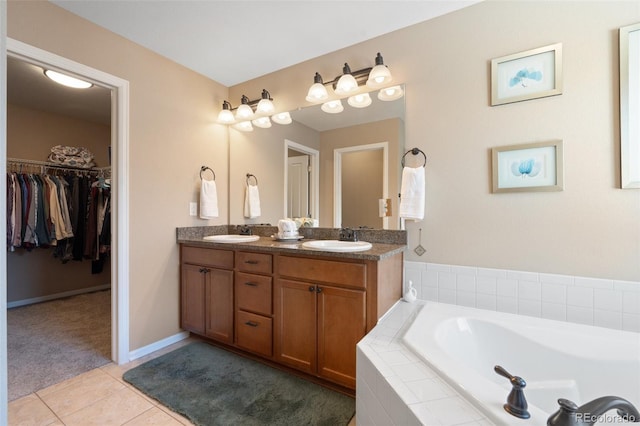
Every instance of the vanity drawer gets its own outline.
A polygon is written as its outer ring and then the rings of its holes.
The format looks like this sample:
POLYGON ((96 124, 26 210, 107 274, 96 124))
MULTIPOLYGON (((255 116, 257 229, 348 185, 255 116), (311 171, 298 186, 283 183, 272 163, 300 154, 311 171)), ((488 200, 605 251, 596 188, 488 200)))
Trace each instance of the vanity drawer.
POLYGON ((268 315, 272 315, 272 278, 268 276, 254 275, 240 272, 236 272, 235 283, 235 290, 237 309, 268 315))
POLYGON ((248 350, 255 353, 270 357, 272 356, 272 319, 242 311, 238 311, 236 315, 236 345, 241 348, 248 350))
POLYGON ((278 263, 278 274, 281 276, 317 282, 323 282, 351 287, 362 288, 366 287, 366 264, 303 258, 298 257, 280 256, 278 263))
POLYGON ((223 250, 181 245, 181 259, 183 263, 194 264, 226 269, 233 269, 234 261, 234 252, 230 250, 223 250))
POLYGON ((272 255, 270 254, 237 251, 236 267, 239 271, 256 273, 267 274, 272 274, 272 255))

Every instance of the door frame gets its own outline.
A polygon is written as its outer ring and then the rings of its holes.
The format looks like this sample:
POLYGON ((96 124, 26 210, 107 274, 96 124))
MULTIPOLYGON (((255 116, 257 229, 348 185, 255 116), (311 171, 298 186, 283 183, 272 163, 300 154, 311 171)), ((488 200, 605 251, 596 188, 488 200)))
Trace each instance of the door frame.
POLYGON ((314 220, 319 220, 319 151, 309 147, 287 139, 284 139, 284 158, 283 162, 284 176, 284 217, 287 218, 288 182, 288 152, 290 148, 294 150, 310 156, 310 167, 311 167, 309 191, 310 207, 310 211, 314 220))
MULTIPOLYGON (((111 114, 112 178, 112 236, 111 249, 112 253, 111 272, 111 314, 112 360, 118 364, 129 362, 129 82, 120 78, 44 50, 7 37, 6 42, 6 55, 37 65, 76 76, 112 91, 111 114)), ((6 144, 0 155, 0 163, 6 168, 6 144)), ((6 377, 7 366, 5 362, 0 368, 0 373, 6 377)), ((6 312, 6 299, 0 302, 0 310, 6 312)), ((6 285, 6 273, 2 278, 6 285)), ((6 257, 3 263, 6 272, 6 257)), ((6 107, 6 94, 3 102, 6 107)))

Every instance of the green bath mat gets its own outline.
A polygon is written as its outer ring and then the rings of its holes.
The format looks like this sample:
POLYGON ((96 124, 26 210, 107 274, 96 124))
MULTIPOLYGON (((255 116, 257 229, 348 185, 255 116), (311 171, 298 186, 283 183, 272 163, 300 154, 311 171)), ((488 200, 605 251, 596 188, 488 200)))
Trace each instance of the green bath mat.
POLYGON ((195 342, 147 362, 126 372, 123 379, 159 402, 188 418, 197 425, 244 425, 347 425, 356 410, 354 399, 284 372, 218 348, 203 342, 195 342))

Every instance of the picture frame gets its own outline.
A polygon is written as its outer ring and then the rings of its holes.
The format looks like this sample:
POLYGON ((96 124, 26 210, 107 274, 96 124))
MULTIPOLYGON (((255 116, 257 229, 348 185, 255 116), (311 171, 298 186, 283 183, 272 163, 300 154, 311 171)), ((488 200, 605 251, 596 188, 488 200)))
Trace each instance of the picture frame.
POLYGON ((562 43, 553 44, 491 60, 491 106, 495 106, 510 103, 558 95, 562 94, 562 43))
POLYGON ((620 157, 621 189, 627 189, 640 188, 640 122, 637 118, 640 114, 640 23, 619 28, 620 91, 620 157))
POLYGON ((564 187, 563 170, 563 140, 553 140, 549 141, 512 145, 492 148, 492 193, 523 192, 539 192, 562 191, 564 187))

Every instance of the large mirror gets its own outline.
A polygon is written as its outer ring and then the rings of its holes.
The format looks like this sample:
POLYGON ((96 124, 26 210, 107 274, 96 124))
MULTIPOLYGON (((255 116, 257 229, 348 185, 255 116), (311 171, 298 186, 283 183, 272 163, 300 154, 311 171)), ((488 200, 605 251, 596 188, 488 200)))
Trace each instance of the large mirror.
POLYGON ((638 24, 622 27, 619 32, 620 66, 620 112, 621 134, 621 188, 640 188, 640 122, 637 118, 640 113, 640 22, 638 24))
POLYGON ((319 104, 290 112, 293 122, 288 125, 273 124, 269 129, 255 128, 253 132, 242 132, 230 127, 230 224, 275 224, 284 217, 306 217, 308 222, 321 227, 366 227, 376 229, 401 229, 398 214, 398 194, 400 189, 401 161, 405 146, 404 135, 405 101, 403 97, 394 101, 380 101, 376 91, 371 92, 372 104, 365 108, 353 108, 343 99, 344 111, 335 115, 321 111, 319 104), (257 177, 260 197, 260 217, 248 218, 243 215, 247 173, 257 177))

